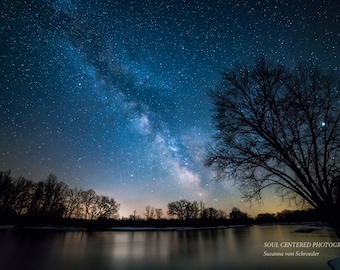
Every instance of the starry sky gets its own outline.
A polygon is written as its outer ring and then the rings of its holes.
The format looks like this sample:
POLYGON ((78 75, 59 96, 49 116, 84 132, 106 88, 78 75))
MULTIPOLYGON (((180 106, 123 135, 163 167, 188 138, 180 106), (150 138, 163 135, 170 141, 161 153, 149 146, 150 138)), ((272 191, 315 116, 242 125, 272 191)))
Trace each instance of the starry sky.
POLYGON ((214 131, 212 120, 212 101, 208 94, 221 82, 222 72, 229 69, 237 61, 252 63, 260 55, 291 65, 300 61, 315 61, 326 69, 340 70, 340 2, 336 0, 281 0, 237 1, 149 0, 145 1, 119 0, 2 0, 0 6, 0 64, 0 170, 11 170, 13 176, 24 176, 35 181, 45 180, 50 172, 72 188, 93 189, 99 194, 113 197, 120 205, 120 216, 127 216, 135 210, 142 216, 147 204, 165 210, 167 203, 181 199, 205 201, 206 205, 224 209, 228 214, 234 205, 253 216, 260 212, 275 211, 284 207, 271 191, 267 192, 262 206, 244 204, 237 189, 231 182, 213 182, 214 172, 203 165, 207 147, 214 131))

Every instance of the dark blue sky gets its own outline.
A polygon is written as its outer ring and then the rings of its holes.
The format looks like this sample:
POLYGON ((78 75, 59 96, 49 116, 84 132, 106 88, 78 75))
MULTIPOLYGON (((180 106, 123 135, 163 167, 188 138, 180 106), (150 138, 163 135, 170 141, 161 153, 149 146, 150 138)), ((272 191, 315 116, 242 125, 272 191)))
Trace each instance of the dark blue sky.
POLYGON ((0 98, 0 170, 12 169, 12 176, 23 176, 37 181, 42 180, 51 172, 71 187, 92 188, 98 193, 115 198, 121 205, 120 216, 128 216, 135 208, 141 216, 147 204, 166 209, 166 203, 181 199, 205 201, 207 206, 213 206, 229 212, 234 205, 248 212, 274 210, 280 201, 271 193, 267 193, 264 206, 250 210, 242 201, 232 182, 218 183, 212 181, 213 172, 202 165, 206 147, 213 133, 211 118, 212 103, 208 93, 221 81, 221 72, 230 68, 236 60, 252 64, 257 56, 264 55, 273 60, 293 65, 299 61, 316 61, 327 69, 340 69, 340 1, 332 1, 178 1, 103 1, 57 0, 25 1, 5 0, 1 2, 0 98))

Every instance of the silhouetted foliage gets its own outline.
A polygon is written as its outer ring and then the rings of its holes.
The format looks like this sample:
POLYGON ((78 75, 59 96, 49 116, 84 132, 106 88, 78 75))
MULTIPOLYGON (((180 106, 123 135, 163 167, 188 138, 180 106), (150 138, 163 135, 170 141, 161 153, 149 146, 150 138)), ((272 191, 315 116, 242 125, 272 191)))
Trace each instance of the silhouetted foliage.
POLYGON ((208 208, 203 209, 202 217, 206 218, 207 219, 217 219, 218 217, 218 210, 214 208, 210 207, 208 208))
POLYGON ((129 220, 134 221, 141 220, 140 216, 138 215, 136 210, 134 210, 132 215, 129 216, 129 220))
POLYGON ((82 202, 83 208, 84 206, 84 219, 88 219, 93 220, 96 214, 96 206, 98 202, 98 198, 94 190, 91 189, 86 191, 81 192, 82 202))
POLYGON ((196 219, 198 216, 199 212, 198 203, 195 201, 192 203, 186 200, 179 200, 181 201, 177 201, 168 203, 168 210, 167 212, 170 217, 176 217, 180 220, 196 219))
POLYGON ((34 186, 33 182, 22 177, 21 177, 14 181, 14 187, 13 196, 16 200, 12 200, 12 206, 14 210, 17 215, 22 215, 27 214, 33 194, 33 186, 34 186))
POLYGON ((224 219, 227 217, 225 212, 222 210, 218 210, 212 207, 206 208, 204 202, 200 201, 199 203, 196 201, 190 202, 186 200, 177 201, 168 203, 168 210, 167 212, 170 217, 175 217, 180 220, 186 220, 203 219, 207 220, 208 219, 212 220, 219 219, 224 219))
POLYGON ((73 189, 68 189, 65 203, 66 209, 64 217, 67 218, 81 218, 82 216, 83 209, 82 202, 82 192, 84 192, 80 189, 75 188, 73 189))
POLYGON ((331 72, 323 72, 318 66, 307 64, 300 64, 295 67, 289 68, 279 64, 270 62, 261 57, 253 67, 239 65, 224 74, 224 84, 212 94, 215 107, 214 117, 216 124, 215 142, 207 159, 207 165, 211 165, 217 173, 219 179, 236 179, 245 198, 249 200, 261 200, 261 193, 263 189, 273 186, 283 199, 293 200, 299 205, 306 204, 327 213, 330 221, 334 227, 340 228, 340 200, 337 193, 340 168, 340 76, 331 72))
POLYGON ((161 219, 163 215, 163 210, 160 208, 156 208, 155 210, 157 219, 161 219))
POLYGON ((275 214, 273 213, 265 213, 261 214, 258 214, 256 218, 256 222, 257 221, 261 223, 265 223, 276 222, 277 220, 277 218, 275 214))
POLYGON ((146 219, 154 219, 156 215, 155 216, 155 211, 154 207, 152 207, 148 205, 148 206, 145 207, 145 211, 146 210, 144 214, 146 219))
POLYGON ((10 172, 0 172, 0 223, 9 222, 20 225, 30 224, 31 225, 56 224, 64 226, 81 226, 93 230, 105 230, 120 226, 141 227, 211 227, 226 226, 238 224, 249 225, 253 223, 280 222, 323 221, 322 213, 312 209, 308 210, 285 210, 276 214, 264 213, 257 216, 255 220, 250 218, 237 207, 233 207, 228 220, 225 211, 206 206, 204 202, 182 200, 168 203, 168 215, 176 219, 168 219, 162 218, 163 212, 161 208, 157 208, 147 205, 144 219, 139 216, 136 211, 128 218, 118 219, 118 212, 119 206, 114 199, 98 195, 93 190, 69 189, 64 183, 57 181, 56 175, 50 174, 45 181, 34 182, 21 177, 15 179, 10 176, 10 172))
POLYGON ((281 223, 302 222, 318 222, 327 221, 326 216, 318 210, 314 209, 300 210, 288 210, 286 209, 282 211, 275 214, 273 213, 262 213, 257 215, 255 219, 256 224, 257 223, 281 223))
POLYGON ((76 189, 70 189, 63 182, 59 182, 54 174, 50 174, 45 181, 35 182, 26 179, 22 177, 15 179, 10 176, 10 171, 6 172, 0 172, 0 213, 3 217, 16 216, 25 216, 29 217, 33 220, 47 220, 64 218, 87 219, 95 220, 98 219, 114 219, 118 217, 118 213, 119 205, 116 201, 105 196, 99 196, 92 190, 84 191, 76 189))
MULTIPOLYGON (((27 214, 31 216, 37 216, 55 218, 59 218, 63 216, 65 210, 65 206, 64 204, 67 187, 64 183, 58 182, 56 176, 51 173, 46 180, 39 182, 35 184, 26 182, 26 189, 30 187, 27 194, 30 194, 30 196, 18 198, 18 200, 21 200, 21 205, 26 204, 27 206, 27 214), (26 203, 23 199, 27 199, 26 203)), ((20 182, 21 181, 25 188, 25 180, 21 178, 21 180, 16 181, 18 187, 20 182)), ((11 204, 12 208, 15 204, 11 204)), ((20 210, 23 211, 23 209, 20 210)))
POLYGON ((99 199, 97 207, 98 209, 97 214, 97 218, 104 219, 114 219, 118 218, 118 214, 119 206, 113 198, 109 198, 106 196, 100 196, 99 199))
POLYGON ((240 211, 240 209, 236 207, 233 207, 231 212, 229 216, 231 218, 229 219, 238 220, 244 220, 248 219, 248 214, 240 211))
POLYGON ((14 210, 11 206, 13 203, 13 197, 14 185, 12 180, 10 176, 10 171, 6 172, 0 172, 0 213, 3 214, 11 214, 14 210))

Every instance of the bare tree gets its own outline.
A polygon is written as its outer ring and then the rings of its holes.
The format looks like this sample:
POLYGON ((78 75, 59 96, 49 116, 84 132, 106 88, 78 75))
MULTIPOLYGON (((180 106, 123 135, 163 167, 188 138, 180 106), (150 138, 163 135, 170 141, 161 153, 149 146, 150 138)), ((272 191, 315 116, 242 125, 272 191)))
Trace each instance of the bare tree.
POLYGON ((211 219, 216 219, 219 217, 219 213, 218 210, 212 207, 210 207, 206 209, 208 218, 211 219))
POLYGON ((134 209, 133 214, 129 215, 129 219, 134 221, 139 220, 140 220, 140 216, 138 215, 136 209, 135 211, 134 209))
POLYGON ((163 215, 163 212, 161 208, 156 208, 155 210, 157 219, 161 219, 163 215))
POLYGON ((45 181, 41 181, 34 185, 32 199, 28 210, 28 214, 36 216, 37 215, 47 217, 62 217, 65 211, 65 203, 66 197, 67 185, 62 182, 57 182, 57 177, 53 174, 49 174, 45 181))
POLYGON ((33 194, 31 202, 28 210, 28 214, 31 216, 36 216, 40 214, 41 214, 41 209, 44 202, 44 184, 41 180, 40 182, 36 183, 33 188, 33 194))
POLYGON ((197 219, 199 216, 200 211, 199 204, 197 201, 193 201, 192 203, 189 203, 186 209, 186 219, 197 219))
POLYGON ((215 142, 211 151, 208 155, 207 162, 217 173, 217 179, 234 179, 239 184, 245 198, 249 200, 261 200, 261 193, 263 189, 273 186, 283 199, 293 200, 299 204, 305 203, 326 213, 334 228, 340 225, 335 221, 339 219, 340 205, 334 197, 334 190, 337 186, 336 178, 340 171, 340 82, 339 75, 328 72, 324 73, 319 67, 309 64, 301 64, 290 69, 282 65, 270 63, 261 57, 254 66, 249 68, 245 65, 239 65, 230 71, 225 73, 223 85, 212 94, 215 107, 214 117, 216 124, 215 142))
POLYGON ((218 218, 221 219, 226 219, 227 217, 227 215, 225 211, 221 209, 219 209, 218 212, 218 218))
POLYGON ((229 216, 230 216, 230 219, 238 220, 247 219, 248 217, 249 216, 245 213, 240 211, 240 209, 236 207, 233 207, 231 212, 229 216))
POLYGON ((91 190, 84 191, 81 193, 82 199, 82 203, 84 211, 84 219, 94 219, 95 213, 97 210, 95 209, 98 201, 98 197, 94 190, 90 189, 91 190))
POLYGON ((31 201, 33 196, 33 189, 34 185, 32 181, 28 180, 23 177, 20 177, 14 182, 15 186, 15 190, 12 195, 16 198, 13 202, 13 207, 15 210, 16 214, 21 215, 27 214, 29 207, 31 201))
POLYGON ((200 216, 201 219, 211 219, 209 220, 216 219, 222 219, 226 218, 226 212, 220 209, 218 210, 212 207, 207 207, 209 208, 205 208, 201 209, 200 216))
POLYGON ((181 201, 177 201, 168 203, 168 210, 167 212, 169 216, 173 217, 177 216, 178 220, 194 219, 198 218, 199 212, 199 206, 197 200, 192 203, 186 200, 179 200, 181 201))
POLYGON ((204 219, 208 218, 206 217, 206 213, 205 208, 206 210, 205 203, 202 201, 200 201, 199 204, 200 218, 204 219))
POLYGON ((44 202, 42 206, 42 213, 47 215, 50 216, 61 217, 63 214, 65 210, 65 201, 66 197, 67 185, 62 182, 58 182, 56 175, 50 173, 47 179, 47 180, 43 182, 44 184, 44 202))
POLYGON ((148 220, 149 219, 153 219, 155 216, 155 211, 154 207, 153 207, 149 205, 148 204, 145 208, 145 210, 146 210, 144 214, 146 219, 148 220))
POLYGON ((106 196, 99 196, 99 201, 97 207, 98 210, 97 211, 96 218, 109 219, 113 219, 118 217, 119 204, 117 204, 115 200, 106 196))
POLYGON ((62 182, 57 181, 57 177, 53 174, 49 174, 46 180, 35 183, 22 177, 15 179, 10 176, 10 171, 6 172, 0 171, 0 214, 7 216, 24 215, 40 218, 73 218, 96 219, 100 218, 105 219, 110 219, 117 218, 120 205, 112 198, 97 195, 93 190, 84 191, 76 189, 70 189, 62 182))
POLYGON ((65 215, 64 217, 69 218, 81 218, 83 213, 82 200, 82 192, 84 192, 80 189, 75 188, 73 189, 69 189, 67 192, 67 194, 65 204, 66 208, 65 215))
POLYGON ((179 220, 184 220, 186 215, 186 209, 188 206, 189 202, 185 200, 179 200, 181 201, 172 202, 168 203, 168 210, 167 212, 170 217, 175 217, 176 215, 179 220))
POLYGON ((0 174, 0 213, 3 214, 9 214, 12 210, 12 194, 14 189, 14 185, 11 177, 10 176, 10 171, 4 172, 1 171, 0 174))

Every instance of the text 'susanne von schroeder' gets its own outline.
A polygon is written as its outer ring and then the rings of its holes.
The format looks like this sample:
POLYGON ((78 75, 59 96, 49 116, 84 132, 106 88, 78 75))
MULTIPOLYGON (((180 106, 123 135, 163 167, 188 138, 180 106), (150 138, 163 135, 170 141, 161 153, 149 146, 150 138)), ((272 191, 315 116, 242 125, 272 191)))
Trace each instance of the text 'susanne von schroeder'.
POLYGON ((278 248, 283 249, 287 248, 286 250, 280 250, 280 252, 274 251, 276 252, 266 250, 263 252, 263 256, 273 257, 276 256, 287 256, 285 257, 292 256, 296 257, 299 256, 306 256, 315 257, 320 255, 320 251, 311 250, 313 251, 307 250, 297 250, 293 252, 290 252, 292 251, 287 249, 290 248, 297 248, 301 249, 306 248, 340 248, 340 242, 264 242, 263 248, 269 248, 267 249, 278 248))

